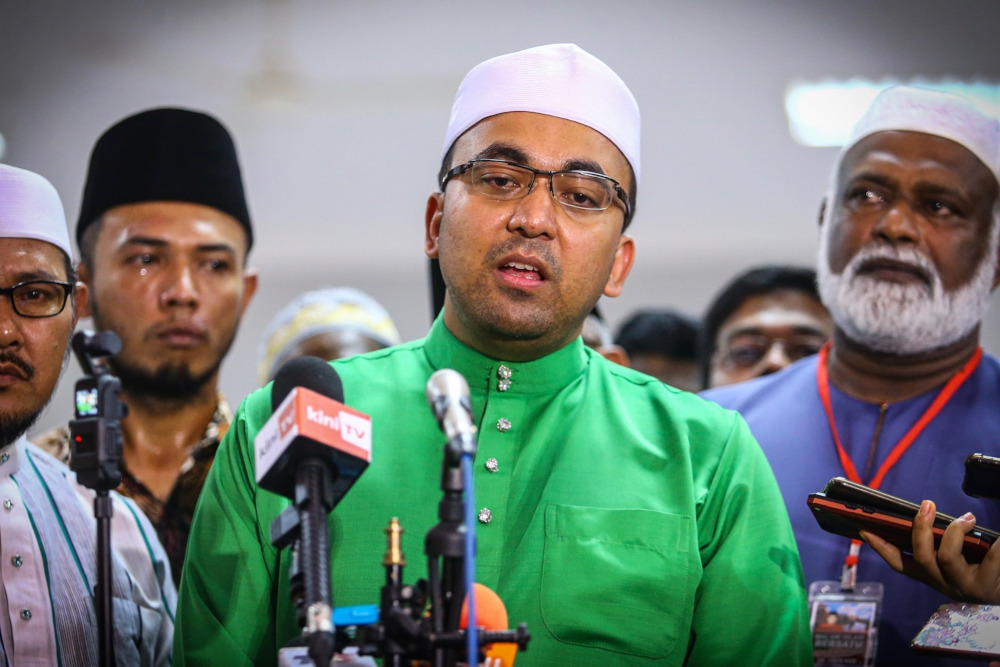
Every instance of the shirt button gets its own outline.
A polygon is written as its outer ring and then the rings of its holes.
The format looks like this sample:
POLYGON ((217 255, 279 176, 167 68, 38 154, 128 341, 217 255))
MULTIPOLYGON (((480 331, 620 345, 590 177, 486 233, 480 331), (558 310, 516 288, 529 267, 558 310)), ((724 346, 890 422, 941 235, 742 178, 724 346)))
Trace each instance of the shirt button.
POLYGON ((497 422, 496 426, 498 430, 502 433, 508 431, 512 426, 511 422, 505 418, 500 418, 497 422))
POLYGON ((14 555, 11 559, 11 563, 12 563, 14 567, 19 567, 23 564, 23 560, 21 556, 19 555, 14 555))
POLYGON ((23 609, 20 613, 21 618, 26 621, 30 620, 32 616, 30 609, 23 609))
POLYGON ((485 463, 485 467, 488 471, 492 473, 497 473, 499 466, 497 458, 489 458, 485 463))
POLYGON ((512 370, 508 367, 504 365, 498 366, 497 374, 499 379, 497 387, 500 392, 505 392, 511 387, 511 382, 512 370))
POLYGON ((480 509, 478 515, 478 521, 483 524, 489 524, 492 519, 492 513, 490 509, 485 507, 480 509))
POLYGON ((12 510, 14 504, 12 500, 8 498, 6 498, 3 502, 3 506, 6 511, 9 512, 12 510))

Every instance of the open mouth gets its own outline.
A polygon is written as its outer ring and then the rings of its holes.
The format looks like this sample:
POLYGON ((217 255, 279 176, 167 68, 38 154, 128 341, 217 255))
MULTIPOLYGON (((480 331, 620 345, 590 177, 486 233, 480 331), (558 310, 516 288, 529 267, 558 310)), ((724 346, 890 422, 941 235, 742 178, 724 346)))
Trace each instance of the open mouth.
POLYGON ((499 270, 506 275, 516 279, 533 282, 538 282, 544 279, 540 271, 537 267, 526 263, 514 261, 511 261, 499 267, 499 270))

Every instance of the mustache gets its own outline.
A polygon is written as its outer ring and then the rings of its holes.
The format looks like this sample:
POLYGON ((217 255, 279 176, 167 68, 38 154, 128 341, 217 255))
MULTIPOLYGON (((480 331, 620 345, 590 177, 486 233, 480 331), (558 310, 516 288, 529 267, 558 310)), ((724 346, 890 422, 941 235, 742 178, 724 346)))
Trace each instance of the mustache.
POLYGON ((33 366, 14 354, 9 352, 0 352, 0 364, 4 363, 8 363, 15 366, 22 371, 28 380, 32 379, 35 373, 33 366))
POLYGON ((556 274, 560 272, 560 264, 544 242, 519 237, 515 237, 504 241, 490 249, 484 259, 485 263, 489 264, 510 253, 520 251, 536 256, 544 262, 551 273, 556 274))
POLYGON ((926 278, 932 284, 938 281, 940 277, 937 268, 929 257, 911 248, 900 248, 877 246, 870 246, 859 251, 851 260, 843 273, 852 277, 856 276, 867 264, 883 260, 887 260, 897 262, 911 266, 923 273, 926 278))

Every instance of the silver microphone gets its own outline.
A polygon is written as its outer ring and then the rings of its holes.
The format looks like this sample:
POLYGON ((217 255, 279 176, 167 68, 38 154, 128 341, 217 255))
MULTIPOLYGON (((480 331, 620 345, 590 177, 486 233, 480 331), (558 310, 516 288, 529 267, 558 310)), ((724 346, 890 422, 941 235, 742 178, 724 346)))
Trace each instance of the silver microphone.
POLYGON ((426 388, 427 400, 438 423, 450 443, 458 444, 464 452, 475 453, 475 434, 477 430, 472 417, 470 391, 466 379, 457 371, 450 369, 442 369, 435 372, 428 381, 426 388))

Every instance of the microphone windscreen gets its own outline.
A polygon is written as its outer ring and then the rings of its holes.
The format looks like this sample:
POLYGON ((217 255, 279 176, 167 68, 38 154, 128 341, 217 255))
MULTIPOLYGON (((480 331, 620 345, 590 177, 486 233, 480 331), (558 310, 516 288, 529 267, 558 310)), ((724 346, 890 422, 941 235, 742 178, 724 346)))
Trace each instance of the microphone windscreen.
POLYGON ((271 397, 272 411, 277 408, 293 389, 299 387, 308 389, 339 402, 344 403, 344 394, 342 382, 336 370, 327 362, 312 356, 304 356, 295 358, 282 365, 276 374, 272 388, 271 397))
MULTIPOLYGON (((473 589, 476 605, 476 625, 487 630, 506 630, 508 626, 508 615, 504 604, 497 594, 491 589, 479 583, 473 583, 473 589)), ((468 602, 466 598, 463 602, 460 619, 460 628, 468 628, 468 602)))

